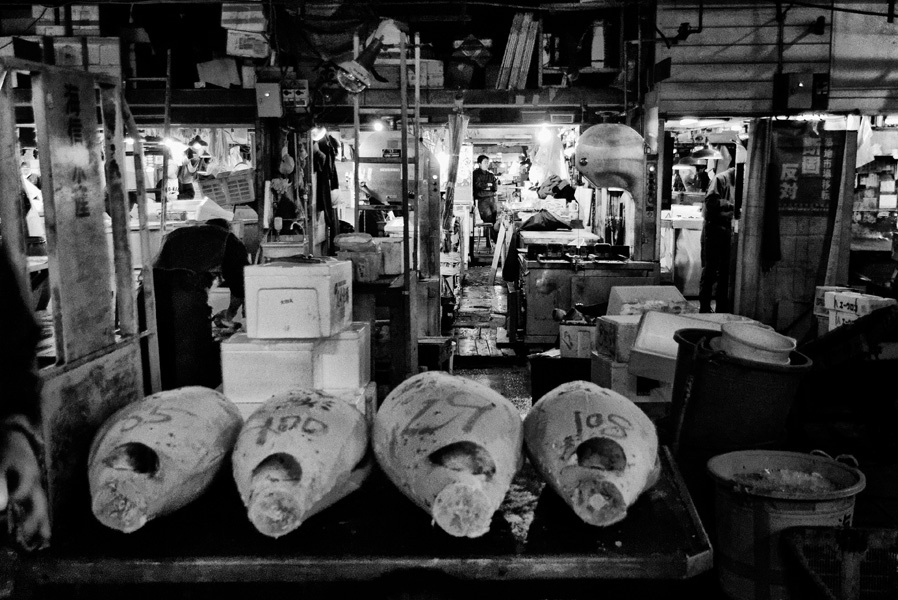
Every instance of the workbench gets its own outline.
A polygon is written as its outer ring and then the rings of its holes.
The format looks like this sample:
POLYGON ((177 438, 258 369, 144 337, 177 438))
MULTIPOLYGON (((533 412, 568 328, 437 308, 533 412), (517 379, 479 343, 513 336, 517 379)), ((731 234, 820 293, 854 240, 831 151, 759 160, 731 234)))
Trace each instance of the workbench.
POLYGON ((712 568, 712 548, 669 450, 661 447, 662 475, 656 486, 638 499, 623 522, 602 529, 585 524, 541 481, 528 463, 518 474, 504 504, 494 516, 490 531, 479 539, 453 538, 431 523, 431 517, 399 493, 377 469, 360 490, 308 520, 299 529, 277 540, 262 535, 249 523, 227 463, 218 479, 200 499, 173 514, 152 521, 129 535, 102 526, 91 514, 86 497, 80 510, 84 516, 64 540, 56 539, 49 550, 18 557, 18 584, 25 590, 46 585, 184 583, 324 583, 373 581, 393 573, 423 570, 442 573, 466 581, 487 582, 593 581, 606 579, 671 580, 690 578, 712 568))

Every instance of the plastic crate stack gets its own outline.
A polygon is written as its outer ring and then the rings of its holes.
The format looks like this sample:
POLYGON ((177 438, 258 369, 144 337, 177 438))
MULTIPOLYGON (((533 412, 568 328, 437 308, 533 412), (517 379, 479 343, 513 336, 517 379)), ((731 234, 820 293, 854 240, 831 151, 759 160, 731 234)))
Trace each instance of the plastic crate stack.
POLYGON ((237 405, 245 419, 272 395, 294 389, 317 389, 346 400, 371 419, 376 400, 376 387, 371 380, 371 325, 367 322, 352 322, 352 262, 321 258, 298 262, 276 262, 246 267, 244 271, 246 302, 246 333, 235 335, 221 345, 223 393, 237 405))

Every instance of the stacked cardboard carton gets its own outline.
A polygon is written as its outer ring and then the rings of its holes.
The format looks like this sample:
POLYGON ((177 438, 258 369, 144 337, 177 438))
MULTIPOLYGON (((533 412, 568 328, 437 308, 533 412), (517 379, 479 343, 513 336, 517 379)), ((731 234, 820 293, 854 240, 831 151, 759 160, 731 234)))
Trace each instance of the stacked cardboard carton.
POLYGON ((243 88, 254 88, 257 80, 254 59, 263 59, 269 56, 270 48, 267 36, 268 23, 262 3, 223 3, 222 8, 221 27, 227 31, 226 46, 226 53, 234 58, 221 58, 216 61, 215 68, 239 71, 239 82, 243 88))
POLYGON ((828 313, 829 331, 867 315, 880 308, 898 304, 895 299, 842 290, 840 291, 824 291, 824 306, 828 313))
POLYGON ((272 395, 296 388, 317 389, 345 399, 372 419, 377 390, 371 380, 371 323, 352 321, 352 264, 348 261, 319 259, 305 263, 271 263, 246 267, 244 273, 246 296, 246 333, 233 336, 221 346, 223 381, 223 393, 237 405, 246 418, 272 395))

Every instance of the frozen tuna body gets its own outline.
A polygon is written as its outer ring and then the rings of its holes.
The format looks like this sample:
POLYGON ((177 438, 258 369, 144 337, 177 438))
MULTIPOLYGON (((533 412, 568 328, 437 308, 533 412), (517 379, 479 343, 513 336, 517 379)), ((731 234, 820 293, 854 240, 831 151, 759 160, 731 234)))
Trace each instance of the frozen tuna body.
POLYGON ((654 424, 632 401, 617 393, 584 381, 565 383, 548 393, 534 405, 524 422, 526 449, 529 457, 542 476, 584 522, 598 526, 606 526, 624 520, 628 509, 644 491, 654 485, 659 475, 658 440, 654 424))
POLYGON ((199 497, 206 490, 231 450, 242 425, 242 419, 234 405, 218 392, 205 387, 193 386, 160 392, 120 409, 105 422, 94 438, 88 460, 88 471, 93 513, 99 521, 108 527, 129 533, 138 529, 151 519, 173 512, 199 497))
POLYGON ((233 475, 250 520, 261 533, 276 538, 295 530, 309 517, 326 508, 358 488, 370 472, 371 463, 365 460, 369 438, 365 415, 344 400, 323 392, 307 390, 294 390, 273 396, 251 415, 241 431, 233 453, 233 475))
POLYGON ((413 377, 400 384, 386 399, 375 417, 373 447, 378 463, 393 483, 408 497, 431 515, 436 523, 449 534, 461 537, 479 537, 488 531, 493 514, 499 507, 522 460, 522 423, 517 410, 508 400, 489 388, 473 381, 439 372, 426 372, 413 377))

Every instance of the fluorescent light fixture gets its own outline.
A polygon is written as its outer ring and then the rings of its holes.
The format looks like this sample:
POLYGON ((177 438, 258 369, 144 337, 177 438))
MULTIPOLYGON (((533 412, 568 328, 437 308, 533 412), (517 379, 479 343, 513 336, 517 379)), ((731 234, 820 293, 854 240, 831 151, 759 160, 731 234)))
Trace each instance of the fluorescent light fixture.
POLYGON ((696 118, 692 117, 685 117, 680 120, 680 125, 686 127, 697 125, 700 121, 696 118))

